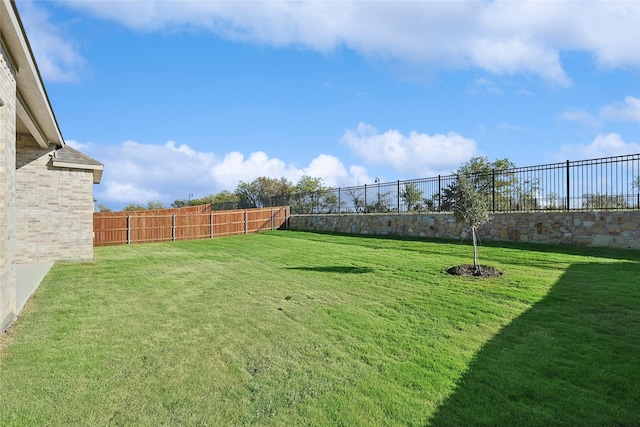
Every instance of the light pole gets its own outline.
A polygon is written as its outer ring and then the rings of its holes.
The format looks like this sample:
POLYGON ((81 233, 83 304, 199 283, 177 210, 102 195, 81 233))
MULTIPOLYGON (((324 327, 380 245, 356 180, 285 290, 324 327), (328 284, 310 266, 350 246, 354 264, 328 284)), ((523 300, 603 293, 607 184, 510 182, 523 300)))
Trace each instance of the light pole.
POLYGON ((193 193, 189 193, 188 198, 188 204, 190 207, 191 200, 192 195, 193 197, 193 193))

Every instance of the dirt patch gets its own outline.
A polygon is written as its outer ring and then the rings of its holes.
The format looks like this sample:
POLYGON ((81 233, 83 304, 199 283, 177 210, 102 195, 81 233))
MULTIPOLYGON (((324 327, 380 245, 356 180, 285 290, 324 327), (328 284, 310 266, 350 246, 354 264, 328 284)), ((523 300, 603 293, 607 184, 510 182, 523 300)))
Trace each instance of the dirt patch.
POLYGON ((478 272, 473 265, 464 264, 462 265, 455 266, 445 270, 450 274, 454 275, 467 276, 473 276, 487 278, 492 278, 499 277, 502 273, 502 272, 493 267, 489 266, 480 265, 478 272))

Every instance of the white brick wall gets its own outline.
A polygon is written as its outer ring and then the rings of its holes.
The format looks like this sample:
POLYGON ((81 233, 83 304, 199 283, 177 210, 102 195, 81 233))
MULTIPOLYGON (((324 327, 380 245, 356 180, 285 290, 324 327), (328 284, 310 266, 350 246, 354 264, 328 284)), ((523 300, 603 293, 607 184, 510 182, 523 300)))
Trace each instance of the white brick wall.
POLYGON ((41 148, 30 138, 20 138, 17 144, 16 201, 17 216, 16 221, 17 240, 16 249, 16 261, 22 263, 68 260, 93 260, 93 171, 57 168, 51 167, 51 155, 54 150, 41 148))
POLYGON ((9 325, 16 315, 16 298, 15 247, 16 236, 15 229, 15 203, 14 199, 15 191, 15 141, 16 131, 15 127, 16 115, 16 83, 10 71, 3 55, 0 55, 0 98, 3 104, 0 108, 0 334, 9 325))

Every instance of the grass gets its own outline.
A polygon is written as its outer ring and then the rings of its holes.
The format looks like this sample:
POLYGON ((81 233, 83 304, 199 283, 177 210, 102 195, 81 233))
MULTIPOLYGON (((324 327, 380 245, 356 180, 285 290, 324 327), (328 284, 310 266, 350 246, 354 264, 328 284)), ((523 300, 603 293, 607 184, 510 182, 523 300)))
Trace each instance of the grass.
POLYGON ((437 425, 640 425, 640 253, 631 251, 566 247, 486 244, 480 247, 480 262, 499 268, 505 274, 494 280, 448 276, 444 271, 451 266, 470 261, 472 247, 458 243, 289 232, 272 232, 224 239, 96 248, 96 263, 55 265, 12 329, 5 335, 0 352, 0 426, 54 425, 437 425))

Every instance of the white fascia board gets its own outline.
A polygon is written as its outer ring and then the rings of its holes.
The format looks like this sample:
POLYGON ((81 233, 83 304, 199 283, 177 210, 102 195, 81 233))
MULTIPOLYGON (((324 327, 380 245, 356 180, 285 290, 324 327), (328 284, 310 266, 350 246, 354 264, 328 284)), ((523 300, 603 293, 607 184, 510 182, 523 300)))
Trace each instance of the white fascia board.
POLYGON ((52 161, 52 165, 55 167, 74 169, 83 170, 92 170, 94 178, 93 180, 95 184, 100 184, 102 174, 104 169, 104 165, 93 165, 74 163, 65 162, 59 161, 54 158, 52 161))
POLYGON ((48 148, 49 144, 47 140, 25 105, 24 104, 20 96, 16 96, 16 113, 17 115, 25 125, 33 137, 41 148, 48 148))
POLYGON ((22 24, 12 1, 8 0, 0 0, 0 14, 3 19, 1 31, 4 46, 16 69, 17 94, 22 98, 22 105, 18 102, 18 114, 23 109, 21 117, 36 140, 42 148, 47 148, 50 142, 62 148, 64 142, 33 55, 22 24), (33 128, 39 129, 34 132, 33 128))

